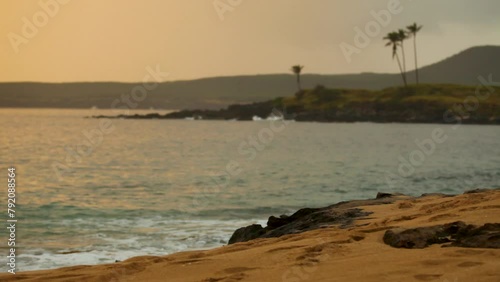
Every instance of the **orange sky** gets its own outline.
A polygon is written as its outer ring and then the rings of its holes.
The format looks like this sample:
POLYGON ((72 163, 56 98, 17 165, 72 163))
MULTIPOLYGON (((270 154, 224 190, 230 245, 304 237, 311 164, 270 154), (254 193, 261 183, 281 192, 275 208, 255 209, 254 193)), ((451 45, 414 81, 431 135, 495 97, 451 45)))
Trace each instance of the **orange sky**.
MULTIPOLYGON (((245 74, 285 73, 294 63, 305 65, 304 73, 354 73, 366 71, 383 72, 397 72, 397 67, 391 60, 391 51, 384 47, 382 37, 388 32, 416 21, 425 26, 419 37, 422 65, 431 63, 475 45, 500 45, 500 1, 490 0, 469 1, 465 0, 418 1, 400 0, 400 13, 392 14, 388 26, 380 26, 380 31, 348 61, 339 47, 343 42, 354 46, 355 27, 362 29, 374 19, 371 11, 388 10, 388 3, 399 0, 162 0, 24 0, 24 1, 0 1, 0 62, 0 81, 45 81, 56 82, 79 81, 139 81, 144 77, 146 67, 159 64, 162 70, 170 73, 169 80, 245 74)), ((412 54, 412 46, 408 42, 407 53, 412 54)))

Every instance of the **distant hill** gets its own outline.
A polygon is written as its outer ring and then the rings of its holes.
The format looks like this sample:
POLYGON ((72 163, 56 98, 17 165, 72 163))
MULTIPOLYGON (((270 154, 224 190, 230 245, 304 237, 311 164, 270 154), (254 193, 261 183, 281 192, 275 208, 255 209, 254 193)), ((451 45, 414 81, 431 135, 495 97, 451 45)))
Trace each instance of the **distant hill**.
MULTIPOLYGON (((500 81, 500 46, 484 46, 482 47, 476 47, 468 49, 460 53, 439 62, 422 68, 420 72, 421 78, 424 83, 447 83, 469 85, 477 85, 479 76, 488 77, 491 73, 496 80, 496 81, 500 81)), ((414 75, 413 71, 410 75, 414 75)))
MULTIPOLYGON (((208 78, 186 81, 165 82, 149 93, 146 99, 138 104, 136 108, 191 109, 200 108, 215 109, 222 108, 231 104, 264 101, 278 97, 292 96, 296 91, 295 78, 290 74, 272 74, 265 75, 222 77, 208 78)), ((95 106, 99 108, 111 108, 113 101, 120 98, 122 94, 129 94, 138 83, 93 82, 85 83, 38 83, 24 82, 22 83, 0 83, 0 107, 88 108, 95 106)), ((421 68, 420 75, 422 83, 443 83, 467 85, 477 85, 479 75, 486 77, 492 73, 494 80, 500 80, 500 46, 483 46, 468 49, 458 54, 437 63, 421 68)), ((364 73, 360 74, 330 75, 303 74, 303 88, 312 88, 319 84, 329 88, 358 89, 378 90, 388 87, 401 85, 400 74, 387 74, 364 73)), ((410 72, 408 76, 412 84, 414 75, 410 72)))

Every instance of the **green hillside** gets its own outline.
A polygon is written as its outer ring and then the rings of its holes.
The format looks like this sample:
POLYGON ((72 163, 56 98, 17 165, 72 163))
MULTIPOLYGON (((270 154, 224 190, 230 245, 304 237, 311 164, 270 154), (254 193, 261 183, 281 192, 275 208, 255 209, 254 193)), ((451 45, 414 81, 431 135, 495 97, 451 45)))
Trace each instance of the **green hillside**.
POLYGON ((330 89, 319 85, 313 89, 299 92, 294 96, 278 99, 277 104, 286 109, 287 113, 297 115, 298 120, 336 121, 334 120, 379 121, 436 122, 446 119, 452 116, 458 116, 465 122, 481 123, 500 119, 500 87, 483 86, 479 87, 451 85, 445 84, 427 84, 416 86, 387 88, 379 91, 344 89, 330 89))

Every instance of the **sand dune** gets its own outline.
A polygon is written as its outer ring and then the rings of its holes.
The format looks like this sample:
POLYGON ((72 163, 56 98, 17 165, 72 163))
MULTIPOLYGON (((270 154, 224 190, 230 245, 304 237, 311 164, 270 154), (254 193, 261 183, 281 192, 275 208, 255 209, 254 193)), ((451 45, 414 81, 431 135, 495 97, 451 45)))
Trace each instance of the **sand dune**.
POLYGON ((500 190, 492 190, 484 192, 467 194, 450 197, 433 195, 417 198, 399 196, 397 201, 389 204, 364 206, 362 209, 373 213, 367 217, 355 221, 352 227, 341 229, 335 226, 331 226, 298 234, 286 235, 278 238, 258 239, 205 251, 184 252, 162 257, 138 257, 113 264, 93 266, 77 266, 52 270, 0 275, 0 281, 183 281, 227 282, 234 281, 281 281, 285 282, 308 281, 439 281, 443 282, 474 281, 500 281, 500 249, 448 247, 436 244, 423 249, 397 249, 384 244, 382 239, 386 230, 394 228, 409 228, 442 224, 458 221, 476 225, 499 222, 500 216, 500 190))

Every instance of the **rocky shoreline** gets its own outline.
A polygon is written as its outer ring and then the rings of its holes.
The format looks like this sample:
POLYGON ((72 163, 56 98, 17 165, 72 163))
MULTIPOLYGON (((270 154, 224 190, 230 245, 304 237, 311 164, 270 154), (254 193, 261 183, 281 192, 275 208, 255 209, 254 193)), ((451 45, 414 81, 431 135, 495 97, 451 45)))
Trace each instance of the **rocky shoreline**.
POLYGON ((224 109, 216 110, 183 110, 165 114, 153 113, 142 115, 138 114, 128 115, 107 116, 103 115, 95 116, 91 118, 145 119, 190 120, 230 120, 234 121, 271 120, 278 118, 288 120, 293 120, 299 122, 362 122, 385 123, 415 123, 448 124, 457 124, 500 125, 500 117, 494 118, 477 115, 473 115, 464 117, 456 116, 446 116, 446 108, 431 112, 412 109, 403 110, 390 108, 386 109, 377 109, 377 105, 370 104, 356 105, 355 107, 347 109, 304 110, 304 109, 287 108, 278 100, 241 105, 232 105, 224 109))
POLYGON ((451 85, 437 85, 433 84, 414 86, 389 88, 378 91, 347 89, 330 89, 318 84, 314 89, 300 90, 293 96, 248 104, 234 104, 220 110, 183 110, 163 115, 158 114, 107 116, 95 116, 95 118, 152 119, 226 120, 236 120, 241 121, 275 119, 279 118, 301 122, 359 122, 392 123, 485 124, 496 125, 500 124, 500 113, 498 105, 500 105, 500 87, 489 86, 484 89, 467 86, 451 85), (484 99, 486 103, 479 103, 484 99))
MULTIPOLYGON (((301 209, 289 216, 285 215, 278 217, 270 216, 265 227, 255 224, 237 229, 230 238, 229 244, 248 241, 261 238, 276 238, 286 235, 295 234, 336 225, 341 229, 352 228, 355 220, 366 218, 372 213, 359 208, 374 205, 384 205, 391 204, 398 200, 410 201, 429 196, 425 194, 419 197, 411 197, 400 194, 378 193, 375 199, 365 200, 357 200, 342 202, 323 208, 307 208, 301 209)), ((500 248, 500 222, 488 223, 481 226, 475 226, 459 221, 427 227, 420 227, 409 229, 390 229, 385 232, 382 240, 388 245, 398 248, 423 248, 433 244, 440 244, 449 243, 448 246, 472 247, 477 248, 500 248)), ((471 190, 463 194, 470 194, 486 192, 489 190, 471 190)), ((432 195, 445 198, 455 196, 441 194, 432 195)))

